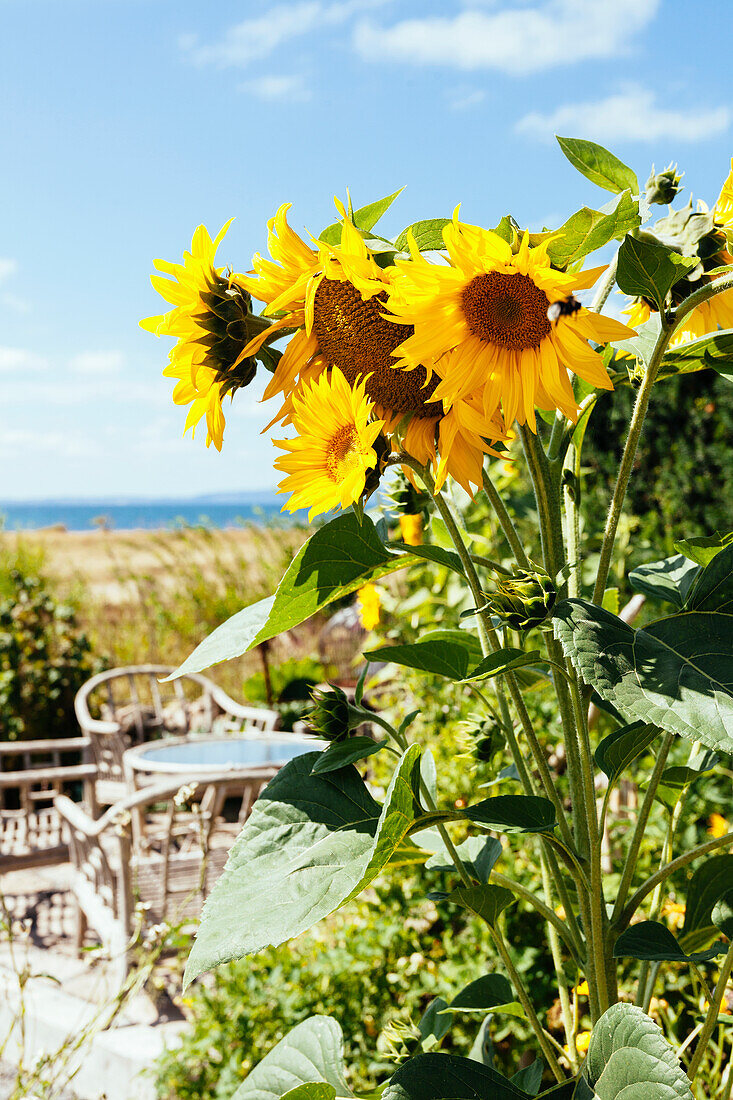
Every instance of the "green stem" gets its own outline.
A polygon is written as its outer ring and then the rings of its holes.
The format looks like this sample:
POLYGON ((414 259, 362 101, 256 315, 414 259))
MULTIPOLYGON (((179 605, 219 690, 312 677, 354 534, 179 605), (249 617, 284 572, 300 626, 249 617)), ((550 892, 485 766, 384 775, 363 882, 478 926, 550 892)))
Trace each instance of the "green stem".
POLYGON ((520 1002, 536 1036, 543 1054, 553 1074, 558 1082, 563 1082, 565 1078, 556 1057, 552 1046, 539 1020, 519 974, 511 959, 507 946, 498 928, 494 925, 489 925, 495 945, 505 967, 515 987, 520 1002))
POLYGON ((580 962, 576 956, 576 949, 569 935, 567 926, 557 914, 546 904, 541 901, 535 894, 522 884, 496 871, 492 871, 491 880, 496 884, 512 891, 524 900, 536 910, 563 941, 568 948, 575 961, 580 962))
POLYGON ((483 477, 483 487, 487 497, 494 510, 503 532, 519 566, 524 569, 529 568, 530 564, 513 522, 504 504, 498 491, 488 475, 484 470, 483 477))
POLYGON ((663 316, 661 330, 653 351, 638 393, 606 523, 600 554, 598 572, 593 595, 593 602, 600 605, 605 590, 619 521, 653 387, 670 340, 675 330, 689 313, 709 299, 733 286, 733 274, 718 279, 690 295, 674 312, 669 320, 663 316))
POLYGON ((577 506, 577 495, 579 483, 580 465, 579 453, 574 444, 569 445, 565 460, 565 468, 570 469, 573 474, 575 483, 573 487, 566 483, 563 486, 563 499, 566 521, 567 560, 570 564, 570 572, 568 580, 568 595, 572 598, 579 597, 581 588, 581 576, 579 510, 577 506))
POLYGON ((474 563, 502 574, 506 576, 511 576, 513 575, 511 570, 507 569, 499 563, 489 558, 472 553, 471 555, 471 559, 474 563))
POLYGON ((729 978, 733 969, 733 940, 723 962, 715 989, 692 1060, 687 1071, 690 1081, 694 1082, 707 1047, 717 1022, 729 978))
MULTIPOLYGON (((609 967, 604 945, 607 920, 603 890, 601 859, 601 841, 598 825, 592 756, 585 715, 576 678, 568 673, 571 688, 561 679, 553 678, 564 731, 573 806, 574 839, 580 853, 587 858, 590 871, 590 887, 586 901, 586 924, 594 981, 589 984, 595 995, 590 999, 593 1020, 609 1007, 611 996, 615 994, 615 970, 609 967)), ((545 569, 552 576, 557 576, 566 563, 562 529, 560 496, 557 483, 539 439, 523 425, 520 431, 538 507, 545 569)), ((564 656, 558 642, 548 634, 546 643, 549 659, 566 669, 564 656)))
POLYGON ((611 921, 612 927, 617 922, 626 900, 637 864, 638 856, 656 794, 674 738, 673 734, 666 732, 639 813, 626 858, 611 921))
POLYGON ((618 257, 618 251, 609 265, 599 286, 590 307, 592 311, 599 313, 603 308, 612 290, 616 280, 618 257))
POLYGON ((712 839, 682 854, 648 878, 644 882, 630 898, 628 903, 618 917, 613 922, 615 928, 619 933, 626 928, 634 914, 648 894, 661 882, 699 857, 716 850, 733 844, 733 831, 722 837, 712 839))

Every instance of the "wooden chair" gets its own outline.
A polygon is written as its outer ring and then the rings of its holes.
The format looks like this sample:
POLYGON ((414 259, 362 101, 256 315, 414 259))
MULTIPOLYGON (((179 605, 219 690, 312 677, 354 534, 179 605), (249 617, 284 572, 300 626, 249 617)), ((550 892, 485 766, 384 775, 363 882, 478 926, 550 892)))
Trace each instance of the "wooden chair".
POLYGON ((68 847, 62 836, 61 820, 54 805, 54 798, 65 792, 78 793, 79 786, 90 812, 96 813, 95 789, 96 767, 91 761, 91 743, 88 737, 7 742, 0 743, 0 872, 64 863, 68 857, 68 847))
POLYGON ((172 667, 159 665, 141 665, 109 670, 89 679, 78 692, 75 701, 76 715, 83 734, 91 740, 93 758, 98 770, 96 797, 99 805, 115 804, 128 793, 122 757, 128 748, 160 736, 216 732, 236 732, 244 729, 267 731, 276 729, 279 716, 274 710, 244 706, 236 702, 208 678, 198 674, 190 674, 163 685, 159 681, 174 671, 172 667))
MULTIPOLYGON (((77 946, 81 948, 88 924, 97 932, 115 967, 121 985, 129 972, 136 931, 136 904, 146 906, 146 921, 155 924, 165 921, 176 923, 198 916, 206 896, 223 869, 240 823, 224 823, 212 812, 221 788, 228 788, 232 782, 231 772, 208 776, 193 793, 190 782, 179 778, 143 788, 112 806, 97 820, 92 819, 82 808, 61 794, 54 803, 66 826, 72 869, 72 890, 77 908, 77 946), (156 847, 134 845, 131 824, 133 815, 160 809, 162 804, 168 823, 167 833, 156 847), (201 795, 195 822, 186 803, 201 795)), ((243 807, 245 818, 258 794, 278 769, 260 770, 245 784, 243 807)))

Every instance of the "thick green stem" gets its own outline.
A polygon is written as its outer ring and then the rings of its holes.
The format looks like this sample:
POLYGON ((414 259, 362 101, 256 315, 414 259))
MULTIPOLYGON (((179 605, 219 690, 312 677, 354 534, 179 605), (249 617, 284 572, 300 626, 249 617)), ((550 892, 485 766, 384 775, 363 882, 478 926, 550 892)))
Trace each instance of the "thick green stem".
MULTIPOLYGON (((608 1007, 616 993, 615 968, 610 967, 605 948, 606 916, 601 863, 601 840, 598 824, 592 755, 585 714, 575 673, 568 672, 561 646, 548 634, 546 641, 548 657, 566 671, 571 686, 556 676, 554 681, 565 737, 572 802, 575 842, 580 852, 587 860, 590 872, 590 887, 586 901, 584 918, 588 932, 589 962, 592 967, 591 1010, 594 1020, 608 1007)), ((560 496, 557 483, 538 437, 524 426, 520 430, 538 507, 545 570, 556 577, 565 565, 560 496)))
POLYGON ((483 487, 487 497, 494 510, 503 532, 519 566, 528 569, 530 564, 513 522, 504 504, 498 491, 488 475, 484 470, 483 477, 483 487))
POLYGON ((725 994, 727 984, 733 969, 733 943, 732 941, 723 962, 715 989, 713 999, 710 1004, 696 1048, 688 1069, 688 1076, 691 1082, 694 1081, 711 1037, 716 1025, 725 994))
POLYGON ((539 1020, 519 974, 513 963, 506 944, 498 928, 494 925, 490 929, 497 950, 516 990, 520 1002, 536 1036, 542 1052, 548 1063, 553 1074, 558 1082, 564 1081, 565 1077, 556 1058, 553 1048, 539 1020))

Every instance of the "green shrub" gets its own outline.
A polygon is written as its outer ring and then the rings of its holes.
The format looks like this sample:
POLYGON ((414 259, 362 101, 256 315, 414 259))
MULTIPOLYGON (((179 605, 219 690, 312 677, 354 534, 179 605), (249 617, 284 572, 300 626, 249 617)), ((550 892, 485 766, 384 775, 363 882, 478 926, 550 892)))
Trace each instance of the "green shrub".
POLYGON ((102 666, 92 658, 89 641, 79 628, 74 608, 55 601, 42 578, 28 574, 19 568, 12 568, 3 575, 4 598, 0 601, 0 741, 74 736, 78 731, 73 707, 75 694, 88 677, 102 666))

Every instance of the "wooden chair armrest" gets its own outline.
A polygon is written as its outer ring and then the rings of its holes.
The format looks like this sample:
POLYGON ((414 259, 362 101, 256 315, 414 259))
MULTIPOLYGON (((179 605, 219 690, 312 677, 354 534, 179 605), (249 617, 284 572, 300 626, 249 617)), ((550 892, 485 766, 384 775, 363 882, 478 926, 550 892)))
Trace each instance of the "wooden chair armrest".
POLYGON ((70 766, 50 766, 11 772, 0 773, 0 789, 17 786, 23 787, 44 781, 61 782, 95 778, 99 772, 95 764, 83 764, 70 766))
POLYGON ((74 738, 65 738, 6 742, 0 743, 0 756, 28 752, 32 753, 51 752, 59 752, 63 753, 72 751, 83 750, 91 746, 91 740, 87 737, 76 737, 74 738))

